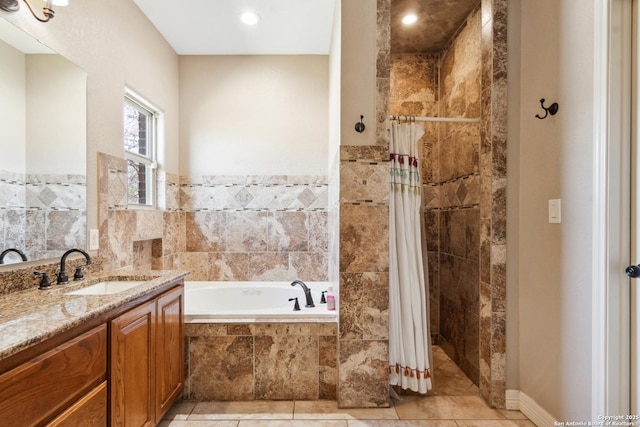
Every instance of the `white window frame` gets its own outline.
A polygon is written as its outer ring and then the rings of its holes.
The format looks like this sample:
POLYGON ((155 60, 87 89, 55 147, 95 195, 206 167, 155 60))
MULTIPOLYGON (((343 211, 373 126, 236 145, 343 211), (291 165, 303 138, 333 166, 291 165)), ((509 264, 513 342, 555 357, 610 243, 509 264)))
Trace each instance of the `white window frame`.
POLYGON ((126 87, 123 102, 131 104, 144 111, 149 112, 150 122, 147 130, 148 150, 151 152, 146 156, 127 150, 124 146, 124 140, 123 142, 124 154, 125 160, 143 164, 149 168, 150 175, 147 179, 147 203, 131 203, 127 185, 127 206, 138 209, 155 209, 157 201, 157 158, 158 136, 158 122, 163 116, 162 111, 153 104, 133 90, 126 87))

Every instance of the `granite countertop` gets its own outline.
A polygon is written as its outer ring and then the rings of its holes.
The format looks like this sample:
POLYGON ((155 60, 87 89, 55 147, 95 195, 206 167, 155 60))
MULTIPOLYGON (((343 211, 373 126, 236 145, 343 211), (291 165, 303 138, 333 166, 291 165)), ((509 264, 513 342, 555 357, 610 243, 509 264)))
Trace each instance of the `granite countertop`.
POLYGON ((31 289, 0 296, 0 360, 5 358, 114 309, 128 302, 153 292, 167 284, 185 277, 189 271, 175 270, 166 271, 124 272, 110 272, 92 276, 78 282, 71 281, 64 285, 54 285, 48 290, 31 289), (68 293, 102 281, 123 280, 144 280, 144 283, 122 292, 108 295, 66 295, 68 293))

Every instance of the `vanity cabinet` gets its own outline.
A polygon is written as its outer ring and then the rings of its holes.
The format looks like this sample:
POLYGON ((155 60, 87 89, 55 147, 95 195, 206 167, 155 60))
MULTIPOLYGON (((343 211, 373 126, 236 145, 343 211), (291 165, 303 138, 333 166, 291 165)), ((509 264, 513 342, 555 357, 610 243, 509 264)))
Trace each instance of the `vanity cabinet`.
POLYGON ((0 426, 100 427, 113 426, 156 426, 184 389, 184 324, 183 320, 184 290, 182 278, 164 283, 160 288, 131 300, 126 300, 105 311, 92 313, 83 321, 65 328, 48 338, 0 360, 0 426))
POLYGON ((110 341, 111 345, 110 398, 111 426, 155 426, 180 394, 184 386, 184 350, 183 305, 184 291, 182 286, 168 291, 151 301, 144 303, 117 317, 111 321, 110 341))
POLYGON ((34 426, 38 425, 73 426, 105 426, 107 418, 106 384, 107 368, 107 325, 102 324, 42 354, 35 357, 0 375, 0 426, 34 426))

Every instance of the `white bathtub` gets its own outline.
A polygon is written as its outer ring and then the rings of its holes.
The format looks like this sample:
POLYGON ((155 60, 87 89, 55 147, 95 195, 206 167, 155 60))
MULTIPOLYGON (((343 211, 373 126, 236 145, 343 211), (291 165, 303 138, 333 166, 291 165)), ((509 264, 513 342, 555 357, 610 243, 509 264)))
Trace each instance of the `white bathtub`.
POLYGON ((301 285, 291 286, 291 282, 240 282, 226 281, 222 282, 200 281, 185 281, 185 323, 218 323, 279 322, 337 322, 336 311, 328 311, 325 304, 320 304, 321 296, 321 291, 327 290, 328 282, 304 282, 311 289, 315 308, 305 308, 306 300, 301 285), (294 302, 287 299, 297 297, 301 310, 293 311, 294 302))

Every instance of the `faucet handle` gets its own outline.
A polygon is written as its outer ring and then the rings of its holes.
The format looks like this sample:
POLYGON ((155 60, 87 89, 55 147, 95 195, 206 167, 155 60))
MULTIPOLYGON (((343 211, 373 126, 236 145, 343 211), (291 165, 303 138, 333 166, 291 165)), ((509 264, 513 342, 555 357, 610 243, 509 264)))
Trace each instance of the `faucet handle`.
POLYGON ((299 305, 298 298, 296 297, 294 298, 289 298, 288 302, 289 301, 293 301, 295 300, 293 311, 299 311, 301 310, 299 305))
POLYGON ((34 275, 40 275, 42 276, 39 287, 38 289, 43 290, 49 289, 51 287, 51 283, 47 273, 45 272, 41 272, 38 271, 34 272, 34 275))
POLYGON ((327 291, 326 290, 321 292, 321 296, 320 303, 322 304, 326 304, 326 302, 325 293, 329 292, 327 291))
POLYGON ((79 281, 84 279, 84 276, 82 270, 82 266, 77 266, 75 270, 74 277, 74 281, 79 281))

